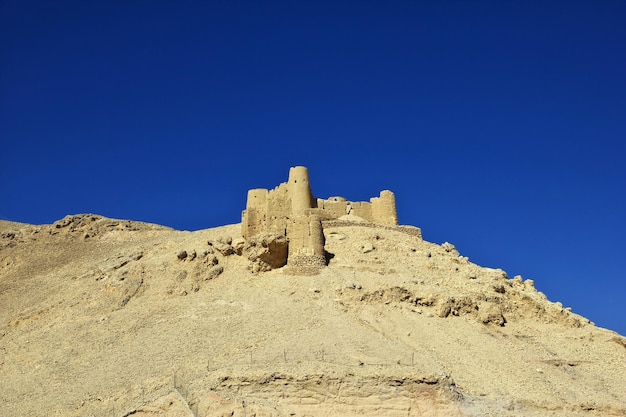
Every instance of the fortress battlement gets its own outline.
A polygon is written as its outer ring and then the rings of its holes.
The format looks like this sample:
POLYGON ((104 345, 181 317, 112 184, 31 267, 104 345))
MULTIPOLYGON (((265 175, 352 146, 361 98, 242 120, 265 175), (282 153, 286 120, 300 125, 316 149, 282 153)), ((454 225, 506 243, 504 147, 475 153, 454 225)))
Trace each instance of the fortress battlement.
POLYGON ((315 198, 311 190, 307 167, 297 166, 290 168, 288 181, 271 190, 265 189, 253 189, 248 191, 246 208, 242 213, 242 235, 244 239, 249 240, 260 235, 270 235, 287 238, 288 244, 287 265, 294 267, 318 267, 326 264, 324 246, 323 221, 337 220, 376 224, 387 226, 398 226, 398 221, 394 194, 388 190, 383 190, 378 197, 371 198, 369 202, 351 202, 342 197, 331 197, 327 199, 315 198))

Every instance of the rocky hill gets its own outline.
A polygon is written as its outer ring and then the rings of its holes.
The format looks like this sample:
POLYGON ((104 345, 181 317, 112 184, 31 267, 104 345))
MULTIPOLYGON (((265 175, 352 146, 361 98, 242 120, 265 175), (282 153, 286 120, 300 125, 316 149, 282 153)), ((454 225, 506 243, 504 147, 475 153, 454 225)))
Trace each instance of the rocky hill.
POLYGON ((598 327, 557 303, 550 302, 530 281, 473 264, 450 244, 437 245, 421 240, 418 229, 336 221, 323 224, 327 265, 311 275, 295 274, 285 267, 262 271, 251 254, 273 243, 256 241, 256 250, 242 240, 240 224, 188 233, 145 223, 109 219, 94 215, 69 216, 54 224, 37 226, 0 221, 0 416, 425 416, 626 416, 626 338, 598 327))

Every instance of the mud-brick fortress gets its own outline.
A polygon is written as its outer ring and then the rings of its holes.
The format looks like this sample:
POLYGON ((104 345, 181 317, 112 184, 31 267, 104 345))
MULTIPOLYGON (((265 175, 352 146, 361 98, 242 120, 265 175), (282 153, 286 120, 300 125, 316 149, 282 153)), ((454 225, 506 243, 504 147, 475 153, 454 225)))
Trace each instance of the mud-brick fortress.
POLYGON ((293 267, 318 267, 326 265, 323 226, 324 222, 337 221, 366 223, 384 226, 398 226, 398 221, 394 194, 387 190, 382 191, 379 197, 372 198, 369 202, 351 202, 341 197, 332 197, 328 199, 316 199, 313 195, 310 187, 307 167, 297 166, 290 168, 288 183, 282 183, 273 190, 263 189, 253 189, 248 191, 246 208, 242 214, 242 236, 247 240, 263 234, 268 234, 286 237, 288 245, 287 265, 293 267))

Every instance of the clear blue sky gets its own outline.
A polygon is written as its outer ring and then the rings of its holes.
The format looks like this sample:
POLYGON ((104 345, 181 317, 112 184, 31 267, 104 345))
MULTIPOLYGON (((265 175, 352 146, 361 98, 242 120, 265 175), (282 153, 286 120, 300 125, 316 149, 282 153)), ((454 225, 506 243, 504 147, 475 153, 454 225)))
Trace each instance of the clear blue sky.
POLYGON ((400 222, 421 227, 426 241, 451 242, 473 262, 535 280, 538 289, 600 325, 626 334, 626 243, 626 2, 622 1, 173 1, 60 1, 0 0, 0 219, 39 224, 54 222, 67 214, 88 213, 158 223, 189 231, 239 222, 248 188, 270 188, 285 180, 290 166, 308 165, 314 193, 321 198, 340 194, 350 200, 365 200, 386 188, 396 192, 400 222))

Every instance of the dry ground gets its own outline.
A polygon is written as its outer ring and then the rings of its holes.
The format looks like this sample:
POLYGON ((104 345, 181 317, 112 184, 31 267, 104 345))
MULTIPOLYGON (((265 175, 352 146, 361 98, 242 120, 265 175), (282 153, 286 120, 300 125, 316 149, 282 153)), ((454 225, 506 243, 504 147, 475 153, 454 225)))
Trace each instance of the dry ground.
POLYGON ((400 416, 626 416, 626 339, 616 333, 596 327, 587 320, 548 300, 528 281, 508 278, 503 271, 481 268, 458 254, 452 245, 433 245, 404 230, 361 225, 325 227, 329 265, 316 275, 294 276, 282 269, 252 274, 246 257, 231 253, 240 238, 239 224, 188 233, 159 226, 83 215, 68 217, 52 225, 35 226, 0 221, 0 416, 400 416))

